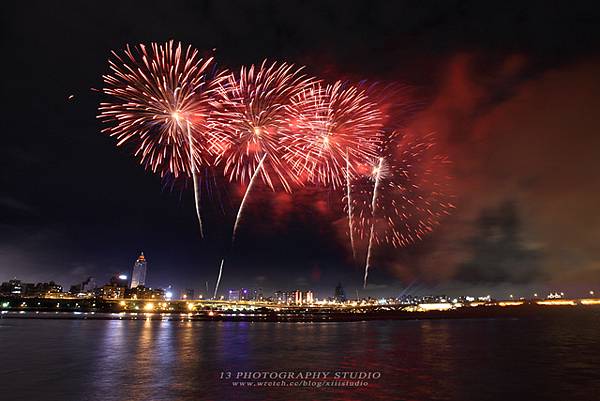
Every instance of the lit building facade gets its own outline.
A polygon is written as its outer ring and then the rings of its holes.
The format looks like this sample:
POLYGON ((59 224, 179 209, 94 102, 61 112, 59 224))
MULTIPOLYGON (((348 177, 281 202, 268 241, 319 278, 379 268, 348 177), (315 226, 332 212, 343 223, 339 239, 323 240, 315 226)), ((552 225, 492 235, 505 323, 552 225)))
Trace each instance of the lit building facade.
POLYGON ((19 280, 13 279, 8 282, 4 282, 0 287, 0 295, 8 295, 17 296, 24 295, 25 292, 23 283, 19 280))
POLYGON ((262 299, 262 289, 252 290, 246 288, 237 289, 229 290, 227 298, 229 301, 254 301, 262 299))
POLYGON ((239 301, 240 299, 240 291, 238 290, 229 290, 228 293, 228 298, 226 298, 230 301, 239 301))
POLYGON ((24 283, 20 280, 13 279, 8 282, 5 282, 0 285, 0 295, 11 296, 45 297, 46 296, 52 297, 62 293, 63 287, 52 281, 45 283, 39 283, 35 284, 31 283, 24 283))
POLYGON ((274 302, 281 303, 286 303, 287 301, 287 292, 283 291, 277 291, 274 293, 273 300, 274 302))
POLYGON ((251 290, 250 300, 257 301, 263 301, 264 299, 263 291, 262 288, 257 288, 259 289, 255 289, 251 290))
POLYGON ((107 284, 103 286, 95 289, 95 295, 104 299, 121 299, 125 297, 125 287, 121 287, 111 284, 107 284))
POLYGON ((313 291, 310 290, 306 291, 297 290, 288 292, 280 291, 276 291, 274 294, 273 301, 277 303, 294 304, 310 304, 314 302, 314 296, 313 291))
POLYGON ((137 287, 126 291, 125 296, 126 298, 133 299, 160 300, 164 300, 166 297, 166 290, 159 288, 147 288, 141 285, 137 287))
POLYGON ((130 288, 136 288, 139 286, 145 286, 146 281, 147 269, 147 262, 143 253, 143 251, 136 261, 134 265, 131 277, 131 281, 130 288))

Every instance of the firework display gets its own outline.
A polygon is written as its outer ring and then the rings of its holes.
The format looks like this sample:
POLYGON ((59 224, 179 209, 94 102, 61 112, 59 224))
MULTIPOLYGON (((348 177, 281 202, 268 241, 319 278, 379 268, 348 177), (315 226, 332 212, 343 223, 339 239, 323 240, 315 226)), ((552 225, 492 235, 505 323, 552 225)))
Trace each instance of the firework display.
POLYGON ((448 186, 450 179, 447 174, 449 160, 438 151, 433 134, 418 136, 403 134, 395 131, 388 135, 381 147, 379 157, 373 159, 369 167, 365 168, 362 176, 354 180, 349 193, 353 195, 351 205, 355 222, 353 226, 358 236, 368 242, 364 281, 365 286, 372 259, 372 249, 375 244, 389 244, 395 247, 402 247, 423 239, 454 207, 448 186))
POLYGON ((289 109, 291 117, 287 135, 282 138, 286 151, 284 158, 288 161, 298 176, 304 176, 311 182, 334 187, 344 186, 346 182, 346 175, 354 176, 356 166, 367 163, 377 152, 381 139, 383 116, 376 104, 370 101, 364 92, 356 87, 344 85, 340 80, 332 85, 314 84, 292 99, 289 109))
POLYGON ((311 83, 313 79, 302 74, 302 69, 283 63, 273 63, 269 64, 265 61, 259 66, 242 67, 239 74, 230 74, 225 82, 220 85, 217 100, 220 107, 213 117, 215 132, 219 133, 215 146, 221 151, 216 160, 217 164, 222 164, 226 175, 233 181, 248 185, 241 201, 233 228, 231 241, 233 245, 247 198, 258 175, 272 190, 280 187, 287 191, 291 191, 292 185, 300 183, 286 163, 283 154, 282 140, 290 121, 288 104, 291 98, 295 96, 311 83))
POLYGON ((370 168, 365 170, 362 176, 354 180, 351 188, 356 231, 361 238, 368 238, 373 231, 373 240, 376 244, 387 243, 397 247, 405 246, 421 239, 430 232, 453 207, 449 193, 447 172, 448 158, 438 152, 434 135, 415 136, 394 132, 389 135, 381 149, 381 156, 373 159, 370 168))
POLYGON ((224 78, 223 73, 211 78, 214 59, 202 60, 197 50, 172 41, 164 44, 151 44, 149 48, 144 45, 133 47, 128 46, 123 54, 112 52, 113 58, 109 60, 110 74, 103 76, 105 87, 102 91, 112 99, 101 104, 98 118, 111 125, 102 131, 118 139, 117 146, 132 143, 135 147, 134 154, 144 166, 163 175, 169 171, 176 177, 182 174, 192 176, 191 172, 207 161, 214 146, 210 146, 212 131, 208 125, 208 118, 212 109, 213 95, 218 83, 224 78))
MULTIPOLYGON (((384 95, 377 85, 353 85, 340 81, 328 85, 303 73, 303 67, 277 62, 241 67, 238 74, 217 71, 212 58, 202 61, 198 51, 172 42, 127 48, 121 56, 115 52, 109 62, 110 74, 103 76, 106 87, 101 91, 111 99, 100 104, 99 118, 109 126, 102 131, 118 139, 117 145, 133 144, 135 155, 145 167, 162 174, 192 178, 198 219, 201 225, 198 190, 199 170, 214 167, 220 168, 230 182, 245 186, 233 227, 232 245, 252 186, 263 184, 272 190, 291 192, 299 186, 312 186, 337 192, 348 220, 348 232, 354 260, 358 257, 355 242, 359 239, 367 243, 364 282, 366 287, 369 269, 373 266, 373 246, 385 244, 394 247, 404 247, 425 237, 453 207, 448 186, 448 160, 439 150, 433 134, 424 135, 406 134, 402 128, 409 104, 399 91, 387 91, 394 96, 384 95)), ((215 296, 220 282, 225 259, 220 264, 215 296)))
POLYGON ((170 172, 175 178, 183 174, 192 177, 196 211, 201 237, 203 232, 200 210, 198 172, 201 165, 205 164, 210 156, 211 130, 207 122, 213 106, 213 93, 218 83, 224 78, 223 74, 213 74, 213 58, 203 60, 191 46, 184 48, 181 43, 171 41, 164 44, 152 43, 149 49, 143 44, 133 48, 128 46, 122 55, 112 51, 114 58, 109 60, 110 74, 102 77, 106 86, 102 91, 111 97, 111 102, 101 103, 99 118, 112 125, 102 131, 118 139, 117 146, 132 143, 136 146, 135 154, 143 165, 162 176, 170 172))
POLYGON ((242 67, 239 74, 230 74, 219 90, 221 108, 215 115, 215 125, 220 141, 218 147, 223 149, 216 161, 223 164, 225 172, 231 180, 243 183, 249 182, 257 173, 268 186, 274 189, 279 186, 287 191, 291 191, 292 185, 298 182, 298 178, 287 165, 285 157, 286 149, 282 146, 290 123, 290 100, 312 83, 312 78, 302 75, 302 69, 283 63, 273 63, 268 65, 266 61, 259 66, 242 67))

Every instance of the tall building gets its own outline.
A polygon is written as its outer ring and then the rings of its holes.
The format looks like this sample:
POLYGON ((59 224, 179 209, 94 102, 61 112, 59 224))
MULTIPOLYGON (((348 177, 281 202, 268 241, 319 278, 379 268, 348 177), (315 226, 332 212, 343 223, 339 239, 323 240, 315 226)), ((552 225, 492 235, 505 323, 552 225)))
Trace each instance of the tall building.
POLYGON ((240 290, 229 290, 227 299, 230 301, 239 301, 240 299, 240 290))
POLYGON ((139 286, 145 286, 146 281, 147 267, 147 263, 143 253, 143 251, 136 261, 133 267, 133 271, 132 271, 130 288, 135 288, 139 286))
POLYGON ((257 301, 263 301, 264 299, 263 291, 262 288, 259 288, 251 290, 250 300, 257 301))
POLYGON ((336 287, 335 289, 334 296, 335 301, 340 302, 346 302, 347 298, 343 287, 342 286, 341 281, 336 287))
POLYGON ((291 296, 288 297, 288 301, 289 303, 291 299, 291 303, 297 304, 301 304, 303 300, 302 293, 302 291, 298 290, 291 292, 291 296))
POLYGON ((273 297, 273 301, 278 303, 293 304, 298 304, 296 305, 305 304, 311 304, 315 301, 314 294, 312 290, 302 291, 298 290, 286 292, 284 291, 279 291, 275 292, 273 297))
POLYGON ((278 303, 286 303, 287 301, 287 292, 278 290, 274 293, 273 300, 278 303))
POLYGON ((4 282, 0 287, 0 293, 3 295, 23 295, 24 291, 23 290, 23 285, 21 281, 22 280, 18 280, 14 279, 13 280, 9 280, 9 282, 4 282))

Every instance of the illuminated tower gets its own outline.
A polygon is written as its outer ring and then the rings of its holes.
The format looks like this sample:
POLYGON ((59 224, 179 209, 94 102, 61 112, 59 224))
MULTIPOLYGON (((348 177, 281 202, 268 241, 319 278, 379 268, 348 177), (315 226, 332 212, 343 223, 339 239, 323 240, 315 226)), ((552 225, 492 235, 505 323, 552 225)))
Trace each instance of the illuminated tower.
POLYGON ((147 269, 147 263, 145 258, 143 252, 142 252, 136 261, 133 267, 133 271, 131 277, 131 283, 130 288, 135 288, 139 286, 145 286, 146 277, 147 269))

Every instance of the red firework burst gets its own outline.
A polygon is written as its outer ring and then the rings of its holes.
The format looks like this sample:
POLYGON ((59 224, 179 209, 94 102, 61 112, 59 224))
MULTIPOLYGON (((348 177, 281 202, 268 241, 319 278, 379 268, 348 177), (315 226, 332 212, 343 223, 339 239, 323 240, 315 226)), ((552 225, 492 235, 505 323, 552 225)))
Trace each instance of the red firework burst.
POLYGON ((290 122, 287 135, 285 135, 282 142, 286 150, 284 156, 298 176, 306 177, 309 182, 336 187, 345 185, 347 174, 354 177, 357 166, 368 163, 376 155, 381 139, 381 131, 383 116, 376 104, 370 101, 364 91, 352 86, 347 87, 339 81, 334 84, 323 86, 317 83, 311 86, 293 98, 289 106, 290 122))
POLYGON ((313 79, 302 74, 302 69, 285 63, 273 63, 268 66, 265 60, 260 66, 241 67, 239 75, 230 74, 219 90, 221 108, 215 115, 215 125, 219 136, 218 147, 224 149, 217 162, 223 162, 225 173, 231 181, 248 182, 257 172, 263 181, 273 189, 281 185, 288 192, 298 180, 282 157, 284 150, 281 145, 283 136, 286 135, 289 124, 289 103, 291 99, 312 83, 313 79))
POLYGON ((380 156, 373 159, 369 167, 364 169, 361 176, 353 181, 351 190, 352 210, 355 221, 354 228, 359 237, 368 239, 371 234, 376 244, 387 243, 395 247, 405 246, 421 239, 433 230, 443 216, 447 215, 454 206, 451 202, 452 196, 449 189, 448 158, 440 154, 432 134, 427 135, 419 138, 394 132, 386 140, 382 146, 380 156))
POLYGON ((111 97, 110 101, 100 104, 99 119, 111 125, 102 131, 118 139, 117 146, 130 143, 136 146, 134 153, 145 167, 163 175, 168 171, 176 177, 182 174, 191 175, 210 155, 208 144, 211 134, 208 118, 212 108, 212 95, 217 85, 223 78, 223 74, 215 74, 213 59, 202 60, 197 51, 190 46, 184 48, 181 43, 171 41, 163 44, 152 43, 149 47, 142 44, 133 47, 127 46, 122 55, 112 51, 113 58, 109 60, 110 74, 102 76, 106 86, 101 91, 111 97))

